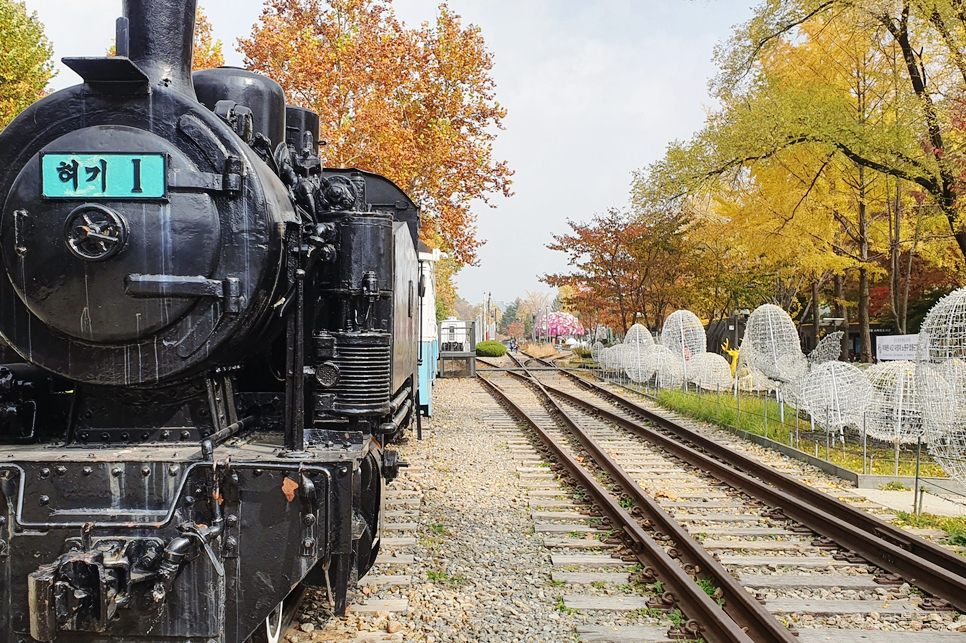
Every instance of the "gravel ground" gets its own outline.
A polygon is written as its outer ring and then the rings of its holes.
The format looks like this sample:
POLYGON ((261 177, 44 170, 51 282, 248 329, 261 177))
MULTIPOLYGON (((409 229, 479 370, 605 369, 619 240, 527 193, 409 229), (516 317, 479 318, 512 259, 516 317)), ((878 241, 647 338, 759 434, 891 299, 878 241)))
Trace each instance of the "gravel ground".
POLYGON ((370 639, 439 642, 487 642, 572 641, 574 626, 585 619, 558 611, 557 596, 564 592, 550 584, 550 553, 533 530, 526 490, 518 483, 517 464, 510 456, 505 436, 483 430, 487 406, 492 409, 492 399, 475 383, 464 380, 439 380, 434 393, 435 417, 424 422, 425 438, 421 443, 412 438, 400 449, 402 457, 421 470, 394 482, 392 487, 422 491, 417 547, 400 551, 415 552, 416 565, 403 571, 412 576, 412 587, 376 591, 370 597, 380 599, 409 598, 408 614, 351 615, 344 619, 327 618, 320 594, 311 597, 300 618, 302 631, 289 630, 288 640, 298 643, 305 641, 350 640, 367 631, 384 633, 386 637, 370 639), (391 623, 402 627, 390 634, 391 623))

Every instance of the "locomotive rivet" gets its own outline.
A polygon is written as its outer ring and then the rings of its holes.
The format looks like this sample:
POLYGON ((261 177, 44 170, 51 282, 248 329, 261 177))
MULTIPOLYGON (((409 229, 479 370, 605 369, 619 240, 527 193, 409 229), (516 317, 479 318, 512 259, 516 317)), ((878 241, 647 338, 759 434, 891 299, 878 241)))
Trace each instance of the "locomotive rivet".
POLYGON ((170 436, 170 431, 162 431, 160 435, 160 439, 163 440, 167 440, 170 436))
POLYGON ((185 503, 189 505, 193 505, 195 503, 195 499, 193 496, 189 495, 185 497, 185 503))
POLYGON ((84 432, 80 434, 80 436, 81 440, 86 442, 89 438, 89 433, 85 432, 84 432))
POLYGON ((0 526, 2 526, 6 524, 7 520, 6 516, 0 516, 0 526))
POLYGON ((348 467, 343 466, 343 467, 340 468, 340 475, 344 476, 348 474, 349 470, 348 467))
POLYGON ((94 416, 93 415, 92 411, 89 410, 85 412, 84 416, 86 419, 90 419, 94 416))
POLYGON ((150 435, 148 432, 142 432, 140 439, 142 442, 148 440, 150 435))
POLYGON ((295 278, 301 280, 305 278, 306 274, 304 269, 297 269, 295 272, 295 278))
POLYGON ((40 478, 45 479, 49 477, 52 471, 48 468, 42 468, 40 472, 40 478))
POLYGON ((304 539, 302 544, 304 549, 308 549, 313 547, 315 543, 314 539, 309 538, 305 538, 307 539, 304 539))
POLYGON ((85 466, 82 470, 83 475, 90 475, 93 473, 93 469, 89 466, 85 466))
POLYGON ((48 505, 50 501, 50 500, 49 496, 45 495, 41 495, 39 498, 39 503, 42 505, 48 505))
POLYGON ((233 537, 229 536, 225 541, 225 546, 226 550, 230 551, 234 551, 237 546, 237 540, 233 537))
POLYGON ((110 434, 106 432, 101 433, 101 439, 106 442, 110 441, 110 434))
POLYGON ((179 470, 179 466, 175 464, 173 464, 168 467, 168 472, 170 476, 176 476, 179 470))
POLYGON ((141 471, 142 475, 146 477, 150 475, 151 471, 149 467, 145 466, 141 468, 141 471))
POLYGON ((255 469, 254 471, 254 475, 256 476, 260 476, 263 474, 263 470, 259 469, 255 469))
POLYGON ((64 466, 58 466, 55 468, 55 472, 60 476, 65 475, 68 469, 64 466))
POLYGON ((181 432, 180 436, 182 440, 188 440, 190 437, 190 432, 186 430, 181 432))
POLYGON ((200 487, 196 487, 194 491, 195 495, 201 496, 202 494, 203 496, 203 489, 200 487))
POLYGON ((122 432, 120 436, 122 441, 128 441, 130 436, 129 437, 129 433, 125 432, 122 432))
POLYGON ((303 523, 307 526, 313 525, 315 523, 316 519, 314 515, 310 514, 309 514, 303 517, 303 523))
POLYGON ((123 473, 123 469, 119 467, 114 467, 111 472, 114 477, 118 477, 122 475, 123 473))
POLYGON ((226 517, 228 518, 226 519, 228 526, 233 527, 238 524, 238 519, 236 515, 232 514, 226 517))

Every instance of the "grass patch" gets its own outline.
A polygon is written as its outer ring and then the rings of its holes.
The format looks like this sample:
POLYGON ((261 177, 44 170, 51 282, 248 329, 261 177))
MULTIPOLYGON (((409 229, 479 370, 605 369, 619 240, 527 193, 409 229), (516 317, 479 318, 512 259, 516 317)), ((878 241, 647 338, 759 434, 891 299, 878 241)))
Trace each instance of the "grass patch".
POLYGON ((667 618, 671 621, 673 625, 677 626, 681 625, 687 621, 687 619, 681 611, 677 609, 671 611, 666 614, 667 618))
POLYGON ((440 524, 431 524, 426 527, 435 534, 438 535, 451 535, 445 527, 444 525, 440 524))
MULTIPOLYGON (((744 394, 740 395, 740 415, 737 399, 730 391, 719 396, 714 393, 697 394, 676 389, 664 389, 657 392, 656 401, 662 406, 697 420, 723 426, 730 426, 749 433, 760 435, 787 445, 794 446, 796 410, 790 406, 781 404, 772 398, 764 399, 758 396, 744 394), (785 421, 780 421, 783 406, 785 421), (767 413, 767 431, 765 419, 767 413)), ((832 445, 826 457, 825 436, 811 433, 809 420, 802 418, 799 425, 800 439, 797 448, 809 454, 817 453, 819 457, 855 472, 863 472, 862 444, 859 438, 850 438, 845 450, 840 443, 832 445)), ((892 444, 871 439, 867 440, 867 453, 871 458, 871 475, 895 475, 895 450, 892 444)), ((915 476, 915 445, 904 445, 900 452, 899 475, 915 476)), ((923 448, 920 466, 920 475, 926 477, 947 477, 941 468, 923 448)))
POLYGON ((462 576, 451 576, 445 572, 430 570, 426 572, 428 580, 435 583, 447 584, 455 587, 460 585, 466 581, 462 576))
POLYGON ((895 525, 902 526, 907 525, 918 528, 926 528, 939 529, 947 532, 949 543, 959 546, 966 546, 966 517, 954 517, 942 516, 928 513, 912 514, 908 512, 898 511, 895 525))
POLYGON ((880 490, 890 490, 901 491, 908 490, 910 489, 898 481, 891 481, 891 482, 884 484, 879 485, 880 490))
POLYGON ((577 613, 577 610, 572 609, 567 607, 564 601, 563 596, 557 596, 557 610, 565 614, 569 615, 577 613))

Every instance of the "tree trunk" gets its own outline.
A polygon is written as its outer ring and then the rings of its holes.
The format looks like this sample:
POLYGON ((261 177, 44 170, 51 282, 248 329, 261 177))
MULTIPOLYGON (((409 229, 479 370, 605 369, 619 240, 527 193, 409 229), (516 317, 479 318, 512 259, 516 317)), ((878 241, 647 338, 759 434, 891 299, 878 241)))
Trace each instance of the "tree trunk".
POLYGON ((818 279, 814 279, 811 284, 812 304, 812 318, 813 322, 811 330, 811 345, 812 351, 817 346, 819 339, 820 325, 819 286, 818 279))
POLYGON ((834 289, 836 304, 836 316, 844 319, 839 324, 838 330, 844 331, 841 341, 840 361, 849 361, 849 348, 850 344, 848 334, 849 328, 847 310, 845 303, 845 279, 843 274, 836 274, 834 277, 834 289))
POLYGON ((867 363, 872 363, 871 339, 869 309, 869 300, 870 296, 869 289, 868 269, 863 267, 859 269, 859 287, 858 318, 860 329, 860 361, 867 363))
POLYGON ((871 364, 872 358, 869 307, 869 285, 867 264, 869 260, 869 246, 866 195, 865 168, 859 165, 858 231, 860 258, 863 263, 859 270, 859 290, 858 313, 860 345, 860 361, 871 364))

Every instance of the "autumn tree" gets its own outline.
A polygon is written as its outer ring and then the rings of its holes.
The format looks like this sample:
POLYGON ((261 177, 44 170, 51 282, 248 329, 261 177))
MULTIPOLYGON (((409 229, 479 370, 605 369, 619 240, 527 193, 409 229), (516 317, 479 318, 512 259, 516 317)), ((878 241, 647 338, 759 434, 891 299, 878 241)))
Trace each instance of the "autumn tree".
POLYGON ((521 339, 524 337, 525 329, 524 324, 517 320, 516 320, 507 325, 506 334, 513 338, 517 339, 521 339))
POLYGON ((478 26, 467 25, 444 3, 439 6, 435 23, 412 29, 397 21, 390 0, 269 0, 250 38, 238 40, 247 66, 277 80, 285 88, 289 101, 320 113, 325 160, 328 166, 355 167, 385 175, 407 192, 421 208, 424 218, 423 238, 452 257, 456 268, 475 263, 479 245, 471 202, 478 199, 487 202, 493 194, 510 195, 511 172, 505 162, 494 159, 491 145, 506 113, 495 98, 495 85, 490 75, 493 60, 478 26))
POLYGON ((730 172, 796 146, 816 146, 849 159, 855 166, 915 185, 941 214, 962 255, 966 257, 966 233, 955 197, 962 168, 962 135, 950 114, 956 97, 961 96, 966 77, 966 40, 963 35, 963 10, 959 0, 922 0, 885 3, 875 0, 774 0, 760 4, 753 19, 737 28, 732 39, 718 52, 722 71, 715 84, 715 95, 725 107, 709 119, 709 124, 690 144, 673 144, 665 160, 650 171, 656 192, 679 196, 701 179, 730 172), (770 74, 769 62, 777 60, 798 43, 828 31, 858 35, 869 44, 868 52, 895 53, 895 84, 886 94, 884 82, 869 96, 867 106, 875 110, 885 104, 880 118, 853 118, 843 103, 856 101, 832 85, 791 81, 783 74, 770 74))
MULTIPOLYGON (((677 212, 633 212, 611 208, 606 214, 594 216, 588 224, 568 220, 572 234, 553 234, 554 243, 548 244, 547 248, 565 253, 573 272, 544 275, 541 280, 553 286, 569 286, 576 294, 564 300, 567 305, 581 312, 600 305, 606 306, 605 322, 624 332, 633 324, 639 312, 646 326, 659 326, 666 315, 687 299, 688 276, 691 269, 690 258, 683 250, 685 219, 677 212)), ((585 327, 593 326, 585 316, 583 320, 585 327)))
POLYGON ((917 255, 941 257, 948 238, 955 242, 961 262, 966 248, 966 234, 954 196, 964 169, 963 138, 956 112, 966 79, 962 56, 962 16, 957 3, 931 2, 882 3, 872 0, 777 0, 761 4, 752 20, 736 29, 734 38, 719 52, 723 70, 715 85, 715 95, 722 107, 690 142, 672 144, 664 159, 638 174, 635 189, 636 202, 677 208, 725 185, 750 228, 737 225, 736 230, 780 256, 797 247, 788 267, 812 285, 812 316, 816 323, 820 285, 830 278, 835 288, 829 299, 838 317, 848 317, 846 289, 855 296, 863 358, 871 360, 870 291, 875 280, 887 277, 892 312, 898 328, 905 328, 912 257, 917 255), (847 280, 855 280, 855 289, 845 287, 847 280), (769 236, 783 243, 768 244, 769 236))
POLYGON ((24 2, 15 0, 0 0, 0 87, 0 131, 18 114, 44 95, 47 84, 54 75, 52 58, 53 52, 52 45, 45 35, 43 26, 35 13, 28 13, 24 2))
POLYGON ((223 44, 221 40, 214 38, 212 26, 202 8, 198 6, 197 10, 194 39, 193 67, 195 71, 220 67, 226 63, 222 52, 223 44))

